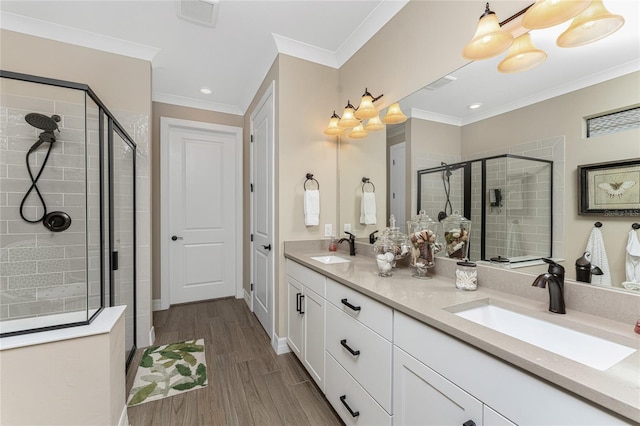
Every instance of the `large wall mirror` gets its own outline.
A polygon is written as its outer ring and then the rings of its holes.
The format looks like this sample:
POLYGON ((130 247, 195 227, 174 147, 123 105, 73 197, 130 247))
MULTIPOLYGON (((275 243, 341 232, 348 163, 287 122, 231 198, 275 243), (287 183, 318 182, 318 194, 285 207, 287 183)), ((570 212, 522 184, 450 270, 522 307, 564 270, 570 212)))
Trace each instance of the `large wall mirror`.
MULTIPOLYGON (((553 181, 552 242, 553 257, 564 258, 568 278, 574 277, 574 260, 581 256, 594 222, 603 220, 605 240, 620 242, 609 253, 613 286, 618 288, 625 279, 623 246, 632 223, 640 221, 640 217, 600 217, 579 215, 577 207, 577 165, 640 157, 640 127, 593 138, 586 138, 585 118, 640 105, 640 47, 639 28, 640 4, 634 1, 608 0, 605 4, 610 11, 625 16, 625 25, 613 35, 589 45, 569 49, 556 47, 555 39, 570 23, 530 33, 534 44, 549 55, 541 66, 520 73, 504 74, 497 71, 497 65, 505 56, 470 63, 444 76, 399 102, 408 119, 404 124, 387 126, 386 137, 371 137, 362 141, 341 139, 339 151, 339 230, 347 223, 364 242, 370 233, 388 226, 389 215, 393 214, 401 226, 417 212, 417 170, 505 154, 526 156, 553 162, 553 181), (358 180, 360 176, 375 175, 376 194, 387 201, 374 226, 358 223, 361 190, 358 180), (481 104, 479 108, 468 108, 474 104, 481 104)), ((461 47, 451 54, 460 54, 461 47)), ((538 274, 540 268, 530 270, 538 274)), ((442 210, 446 199, 441 199, 442 210)))

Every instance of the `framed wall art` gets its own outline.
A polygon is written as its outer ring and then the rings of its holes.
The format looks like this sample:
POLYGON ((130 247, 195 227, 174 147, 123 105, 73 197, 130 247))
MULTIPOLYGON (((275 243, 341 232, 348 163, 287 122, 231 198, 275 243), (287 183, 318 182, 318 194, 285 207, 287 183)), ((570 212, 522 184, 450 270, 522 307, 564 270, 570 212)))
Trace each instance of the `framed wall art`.
POLYGON ((578 166, 579 214, 597 214, 607 216, 640 216, 640 158, 624 160, 578 166))

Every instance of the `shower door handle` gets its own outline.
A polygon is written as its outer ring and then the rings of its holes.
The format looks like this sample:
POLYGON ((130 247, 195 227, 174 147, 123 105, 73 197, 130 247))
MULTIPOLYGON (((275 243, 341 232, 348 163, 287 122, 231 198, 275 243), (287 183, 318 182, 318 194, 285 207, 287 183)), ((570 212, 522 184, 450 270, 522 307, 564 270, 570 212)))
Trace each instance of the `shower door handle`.
POLYGON ((179 239, 182 240, 183 238, 184 237, 179 237, 175 235, 174 235, 171 237, 172 241, 175 241, 179 239))

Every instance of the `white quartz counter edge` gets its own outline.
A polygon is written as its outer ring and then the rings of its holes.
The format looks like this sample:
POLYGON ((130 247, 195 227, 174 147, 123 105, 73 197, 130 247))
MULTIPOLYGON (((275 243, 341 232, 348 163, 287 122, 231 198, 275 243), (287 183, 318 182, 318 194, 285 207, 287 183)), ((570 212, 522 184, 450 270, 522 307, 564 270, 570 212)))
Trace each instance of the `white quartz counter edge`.
POLYGON ((430 280, 420 280, 410 277, 413 271, 407 268, 395 270, 393 277, 378 278, 374 259, 362 256, 350 257, 350 263, 327 265, 310 259, 311 256, 326 255, 326 251, 296 249, 284 253, 286 257, 433 327, 575 394, 636 422, 640 422, 640 336, 633 332, 628 325, 568 309, 567 315, 557 315, 548 312, 546 304, 498 291, 479 287, 477 291, 468 292, 455 289, 453 279, 437 276, 430 280), (606 371, 597 370, 461 318, 444 308, 488 298, 522 308, 548 321, 563 325, 639 349, 632 355, 606 371))

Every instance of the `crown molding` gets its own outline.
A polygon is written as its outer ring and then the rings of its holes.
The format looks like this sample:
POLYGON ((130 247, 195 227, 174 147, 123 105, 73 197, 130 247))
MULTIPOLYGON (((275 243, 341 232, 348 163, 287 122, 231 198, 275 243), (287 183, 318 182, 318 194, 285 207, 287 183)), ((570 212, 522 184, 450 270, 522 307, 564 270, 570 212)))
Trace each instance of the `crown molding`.
POLYGON ((160 49, 150 46, 132 42, 54 23, 11 13, 0 11, 0 28, 7 30, 26 34, 70 44, 94 49, 152 62, 154 58, 160 49))
POLYGON ((457 126, 459 127, 462 126, 462 119, 458 117, 427 111, 416 108, 410 108, 410 117, 425 120, 446 124, 457 126))
POLYGON ((334 68, 339 68, 335 52, 334 52, 292 39, 278 34, 272 33, 273 38, 276 44, 278 53, 284 54, 334 68))
POLYGON ((152 95, 152 101, 157 102, 193 108, 222 113, 243 116, 244 112, 237 106, 219 103, 205 101, 197 99, 185 97, 164 93, 158 93, 154 92, 152 95))

